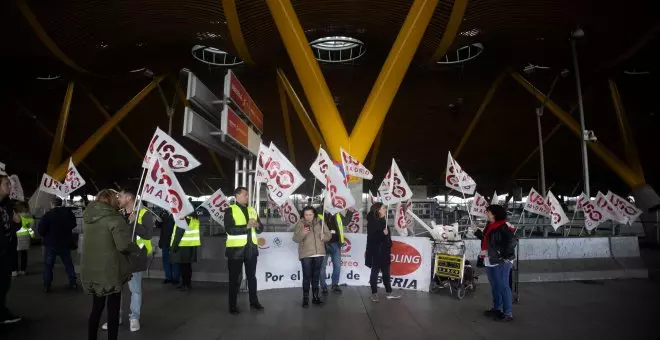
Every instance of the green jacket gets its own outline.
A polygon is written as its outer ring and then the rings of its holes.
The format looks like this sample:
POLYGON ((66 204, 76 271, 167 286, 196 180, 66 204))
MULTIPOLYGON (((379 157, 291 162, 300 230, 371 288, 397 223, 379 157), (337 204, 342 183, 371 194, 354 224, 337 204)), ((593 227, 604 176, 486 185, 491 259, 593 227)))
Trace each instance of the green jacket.
POLYGON ((121 291, 122 286, 131 278, 130 254, 140 250, 136 244, 131 242, 131 229, 122 217, 118 210, 102 202, 95 201, 90 203, 84 212, 83 221, 83 236, 82 272, 81 279, 83 288, 86 293, 98 296, 105 296, 121 291))

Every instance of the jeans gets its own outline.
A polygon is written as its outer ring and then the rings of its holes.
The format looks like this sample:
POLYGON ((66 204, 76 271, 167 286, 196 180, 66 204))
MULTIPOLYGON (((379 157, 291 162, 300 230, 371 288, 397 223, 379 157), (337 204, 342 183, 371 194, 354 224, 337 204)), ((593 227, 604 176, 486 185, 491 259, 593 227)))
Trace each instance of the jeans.
POLYGON ((323 290, 327 290, 327 278, 326 271, 329 257, 332 262, 333 268, 331 279, 332 285, 339 285, 339 280, 341 268, 341 246, 337 243, 328 243, 326 246, 326 254, 323 261, 323 265, 321 267, 320 277, 321 277, 320 283, 323 290))
POLYGON ((300 260, 302 265, 303 277, 302 283, 303 287, 303 296, 308 298, 309 294, 310 286, 311 285, 314 296, 317 296, 319 290, 319 286, 320 272, 323 265, 324 256, 319 256, 317 257, 307 257, 300 260))
POLYGON ((129 320, 139 320, 142 301, 142 284, 143 272, 137 272, 132 274, 132 278, 128 282, 129 290, 131 294, 130 305, 130 309, 129 320))
POLYGON ((486 267, 488 279, 491 286, 493 301, 493 309, 503 311, 504 314, 511 316, 512 314, 512 292, 509 283, 509 277, 512 267, 512 262, 505 262, 493 267, 486 267))
POLYGON ((116 340, 118 336, 119 318, 121 297, 121 293, 114 293, 107 296, 93 296, 93 306, 88 321, 88 340, 96 340, 98 336, 99 323, 107 300, 108 326, 108 331, 107 340, 116 340))
POLYGON ((382 273, 382 280, 388 294, 392 292, 391 284, 390 265, 379 267, 374 265, 371 269, 370 279, 370 283, 372 294, 377 294, 377 288, 378 276, 379 272, 382 273))
POLYGON ((232 308, 237 306, 237 297, 240 287, 240 277, 242 273, 242 268, 244 264, 247 278, 249 294, 249 300, 250 304, 254 304, 258 303, 257 292, 256 270, 257 262, 257 256, 252 256, 250 259, 234 260, 230 259, 228 260, 229 280, 229 307, 232 308))
POLYGON ((51 287, 53 279, 53 268, 55 264, 56 257, 59 256, 64 266, 69 279, 69 284, 72 285, 76 284, 76 276, 74 268, 72 261, 70 250, 67 248, 63 249, 59 249, 51 247, 46 247, 44 254, 45 259, 44 270, 44 274, 43 278, 45 287, 51 287))
POLYGON ((180 273, 178 264, 170 263, 169 260, 169 254, 170 248, 162 248, 162 259, 164 272, 166 280, 173 281, 179 281, 180 273))

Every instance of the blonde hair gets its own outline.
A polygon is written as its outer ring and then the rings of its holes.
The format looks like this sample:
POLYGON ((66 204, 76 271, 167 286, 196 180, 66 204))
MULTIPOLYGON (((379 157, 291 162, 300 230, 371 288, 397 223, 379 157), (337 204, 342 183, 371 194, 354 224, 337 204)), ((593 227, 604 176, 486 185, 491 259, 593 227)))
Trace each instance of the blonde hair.
POLYGON ((100 191, 99 191, 96 196, 96 201, 103 202, 115 208, 119 208, 119 203, 117 198, 118 192, 112 189, 104 189, 100 191))

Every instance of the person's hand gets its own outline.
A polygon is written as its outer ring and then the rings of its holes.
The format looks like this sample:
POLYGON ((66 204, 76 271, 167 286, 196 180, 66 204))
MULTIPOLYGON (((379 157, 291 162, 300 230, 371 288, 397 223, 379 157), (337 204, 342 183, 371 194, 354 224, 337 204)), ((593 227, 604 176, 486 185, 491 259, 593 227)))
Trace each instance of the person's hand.
POLYGON ((387 235, 389 234, 389 230, 388 227, 385 227, 383 231, 384 234, 387 235))
POLYGON ((307 225, 304 225, 303 228, 303 234, 307 235, 305 234, 307 234, 311 231, 311 227, 307 225))
POLYGON ((487 250, 482 250, 479 255, 480 257, 484 257, 487 256, 487 250))
POLYGON ((128 218, 129 222, 133 223, 135 221, 136 215, 134 210, 129 216, 128 218))
POLYGON ((248 221, 248 228, 255 228, 257 224, 256 222, 257 221, 252 219, 248 221))

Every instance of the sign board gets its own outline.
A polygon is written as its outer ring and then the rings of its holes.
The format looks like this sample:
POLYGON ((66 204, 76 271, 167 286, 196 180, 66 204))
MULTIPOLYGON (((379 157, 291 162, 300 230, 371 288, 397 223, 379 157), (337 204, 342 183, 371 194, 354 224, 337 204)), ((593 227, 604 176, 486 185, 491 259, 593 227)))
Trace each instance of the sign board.
POLYGON ((443 254, 436 254, 435 261, 435 275, 455 279, 461 279, 463 271, 463 266, 464 262, 462 256, 449 255, 443 254))
POLYGON ((244 87, 232 71, 229 69, 225 77, 224 88, 224 97, 236 105, 236 106, 260 132, 263 132, 263 114, 246 91, 244 87))
POLYGON ((223 112, 222 117, 221 130, 226 137, 228 137, 236 143, 256 156, 259 150, 259 146, 261 142, 261 139, 258 134, 251 129, 238 115, 233 109, 228 106, 226 106, 223 112))

